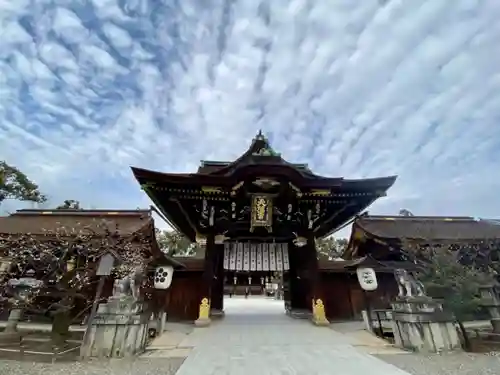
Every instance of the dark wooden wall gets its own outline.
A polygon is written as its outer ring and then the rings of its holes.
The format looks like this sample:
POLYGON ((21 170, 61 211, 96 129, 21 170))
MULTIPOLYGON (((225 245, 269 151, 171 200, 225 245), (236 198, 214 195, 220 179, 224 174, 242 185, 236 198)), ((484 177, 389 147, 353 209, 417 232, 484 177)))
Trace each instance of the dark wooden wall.
POLYGON ((397 286, 392 274, 381 273, 377 273, 377 277, 379 286, 376 291, 366 293, 366 297, 358 283, 356 274, 352 272, 321 272, 321 285, 327 317, 332 321, 356 319, 361 318, 361 311, 366 308, 366 298, 368 298, 373 309, 383 309, 390 308, 390 302, 397 294, 397 286))
POLYGON ((323 296, 326 314, 329 319, 336 320, 348 319, 353 316, 351 299, 350 296, 349 275, 344 273, 321 273, 321 291, 323 296))
POLYGON ((156 291, 154 298, 155 309, 163 310, 167 312, 167 319, 170 321, 195 321, 198 317, 199 309, 199 305, 202 297, 200 293, 203 284, 202 271, 179 271, 174 273, 172 283, 169 289, 165 291, 156 291))

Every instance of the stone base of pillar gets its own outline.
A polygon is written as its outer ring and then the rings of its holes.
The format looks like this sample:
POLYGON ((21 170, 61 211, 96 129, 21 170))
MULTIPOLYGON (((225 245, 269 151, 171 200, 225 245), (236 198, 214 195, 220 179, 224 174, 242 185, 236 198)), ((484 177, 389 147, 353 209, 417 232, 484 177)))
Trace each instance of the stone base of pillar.
POLYGON ((93 357, 107 358, 114 357, 128 357, 141 353, 145 350, 148 337, 148 325, 150 320, 150 316, 144 312, 142 304, 137 302, 132 298, 115 299, 110 298, 108 302, 99 304, 96 316, 93 321, 90 330, 80 353, 82 358, 93 357))
POLYGON ((318 319, 313 316, 312 321, 313 324, 317 326, 329 326, 330 324, 330 323, 325 317, 324 319, 318 318, 318 319))
POLYGON ((223 310, 217 309, 211 309, 210 314, 211 317, 215 319, 219 319, 224 317, 225 316, 225 312, 223 310))
POLYGON ((211 323, 211 319, 209 318, 198 318, 194 323, 196 327, 206 327, 210 325, 211 323))
POLYGON ((165 312, 160 312, 157 318, 157 333, 156 333, 158 336, 163 334, 165 330, 167 318, 167 313, 165 312))
POLYGON ((393 311, 392 315, 395 346, 417 352, 430 353, 447 352, 461 350, 460 340, 455 326, 453 317, 449 314, 443 311, 442 304, 428 297, 407 297, 395 301, 392 305, 393 311))

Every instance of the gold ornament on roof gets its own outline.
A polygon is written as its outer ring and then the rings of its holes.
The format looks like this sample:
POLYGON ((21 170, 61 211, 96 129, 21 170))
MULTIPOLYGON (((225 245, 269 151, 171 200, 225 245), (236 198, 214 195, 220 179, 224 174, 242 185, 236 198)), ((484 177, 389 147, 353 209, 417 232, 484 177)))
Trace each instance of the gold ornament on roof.
POLYGON ((315 196, 328 196, 332 193, 331 192, 330 190, 322 189, 313 189, 310 193, 310 195, 315 196))
POLYGON ((203 193, 214 194, 222 193, 223 192, 221 187, 205 186, 201 186, 203 187, 201 189, 203 193))

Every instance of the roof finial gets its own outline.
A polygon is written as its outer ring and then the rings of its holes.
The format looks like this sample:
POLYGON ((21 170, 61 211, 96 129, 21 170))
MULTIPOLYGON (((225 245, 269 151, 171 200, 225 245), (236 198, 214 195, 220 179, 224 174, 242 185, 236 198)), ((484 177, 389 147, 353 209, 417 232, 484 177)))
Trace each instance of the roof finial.
POLYGON ((264 140, 265 138, 262 132, 262 129, 259 129, 259 131, 256 137, 257 140, 264 140))
MULTIPOLYGON (((254 150, 252 153, 253 155, 264 156, 280 156, 280 154, 275 152, 271 146, 270 145, 268 140, 263 134, 261 128, 253 141, 260 141, 259 148, 254 150)), ((257 142, 253 144, 257 145, 257 142)))

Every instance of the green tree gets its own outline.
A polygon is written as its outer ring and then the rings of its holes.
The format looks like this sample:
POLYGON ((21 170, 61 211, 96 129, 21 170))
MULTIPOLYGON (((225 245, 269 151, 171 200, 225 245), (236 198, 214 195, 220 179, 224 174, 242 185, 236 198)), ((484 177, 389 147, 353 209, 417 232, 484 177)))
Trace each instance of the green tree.
POLYGON ((409 217, 414 216, 412 212, 406 209, 401 209, 399 212, 399 216, 405 216, 409 217))
POLYGON ((316 239, 316 248, 319 254, 321 254, 329 258, 337 258, 341 256, 346 248, 348 243, 348 240, 344 238, 335 238, 332 236, 316 239))
POLYGON ((165 254, 172 256, 191 256, 195 254, 199 250, 199 246, 195 243, 193 243, 186 237, 182 234, 176 231, 157 230, 156 237, 160 247, 165 254))
POLYGON ((420 250, 417 255, 414 251, 413 255, 418 258, 421 265, 417 274, 418 279, 425 287, 428 296, 441 300, 444 307, 453 313, 463 335, 467 349, 470 345, 463 323, 468 320, 474 319, 481 310, 480 286, 489 285, 496 283, 493 275, 477 268, 473 263, 465 265, 461 258, 461 251, 457 250, 452 250, 446 247, 429 247, 420 250))
POLYGON ((12 199, 42 203, 46 201, 46 196, 40 193, 38 185, 33 182, 23 173, 15 167, 8 164, 4 161, 0 161, 0 204, 7 199, 12 199))
POLYGON ((82 209, 80 205, 80 202, 76 200, 64 200, 63 204, 60 205, 55 208, 58 209, 73 209, 78 210, 82 209))

